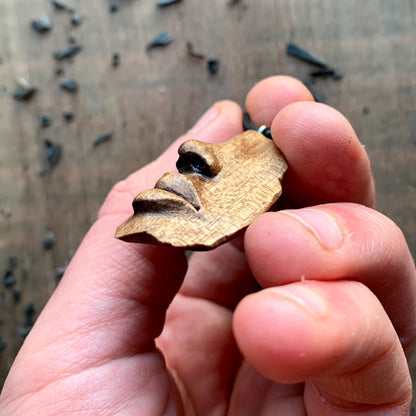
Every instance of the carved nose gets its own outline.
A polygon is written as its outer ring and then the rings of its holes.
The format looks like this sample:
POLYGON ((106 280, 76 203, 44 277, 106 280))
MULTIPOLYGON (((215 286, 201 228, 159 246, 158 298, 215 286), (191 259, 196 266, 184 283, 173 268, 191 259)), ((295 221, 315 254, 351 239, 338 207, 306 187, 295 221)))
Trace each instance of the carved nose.
POLYGON ((181 145, 178 150, 179 158, 176 164, 178 171, 185 174, 192 173, 200 174, 209 178, 216 176, 220 170, 220 166, 217 158, 214 152, 214 146, 210 143, 206 143, 195 140, 189 140, 181 145))
POLYGON ((197 193, 191 181, 185 176, 181 174, 177 173, 165 173, 162 177, 156 184, 154 188, 157 189, 161 189, 172 193, 177 195, 181 197, 191 204, 197 210, 201 209, 201 204, 197 193))

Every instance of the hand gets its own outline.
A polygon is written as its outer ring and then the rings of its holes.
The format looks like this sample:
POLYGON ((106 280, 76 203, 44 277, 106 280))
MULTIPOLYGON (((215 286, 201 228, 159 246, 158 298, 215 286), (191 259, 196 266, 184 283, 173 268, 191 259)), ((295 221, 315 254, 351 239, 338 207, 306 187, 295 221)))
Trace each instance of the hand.
POLYGON ((416 285, 414 264, 401 231, 387 218, 373 210, 374 188, 367 155, 346 118, 330 107, 312 102, 312 97, 302 83, 287 77, 271 77, 257 84, 248 94, 246 107, 256 125, 267 124, 290 166, 282 185, 289 210, 264 214, 249 227, 244 238, 239 238, 212 251, 193 254, 188 265, 183 250, 168 247, 128 244, 113 239, 115 229, 130 213, 132 199, 139 191, 150 188, 163 173, 174 169, 178 145, 189 138, 221 142, 241 133, 242 111, 235 103, 226 101, 215 104, 189 133, 177 140, 160 158, 116 185, 107 198, 96 221, 79 248, 64 277, 27 338, 9 374, 0 401, 1 415, 263 415, 407 415, 411 401, 411 383, 405 353, 410 354, 416 335, 416 285))

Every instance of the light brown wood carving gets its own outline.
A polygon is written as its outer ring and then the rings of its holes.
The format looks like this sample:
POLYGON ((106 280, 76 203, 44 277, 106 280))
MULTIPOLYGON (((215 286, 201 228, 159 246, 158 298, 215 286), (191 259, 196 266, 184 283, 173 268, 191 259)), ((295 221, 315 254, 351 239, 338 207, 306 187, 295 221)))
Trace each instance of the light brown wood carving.
POLYGON ((119 226, 115 236, 120 239, 129 242, 160 244, 196 250, 206 250, 211 249, 229 240, 244 229, 258 216, 269 209, 277 200, 281 194, 281 179, 288 166, 284 157, 272 141, 256 131, 249 130, 224 143, 214 144, 191 140, 182 144, 178 150, 179 156, 177 163, 178 172, 165 174, 156 184, 154 188, 140 193, 134 199, 133 204, 134 214, 119 226))

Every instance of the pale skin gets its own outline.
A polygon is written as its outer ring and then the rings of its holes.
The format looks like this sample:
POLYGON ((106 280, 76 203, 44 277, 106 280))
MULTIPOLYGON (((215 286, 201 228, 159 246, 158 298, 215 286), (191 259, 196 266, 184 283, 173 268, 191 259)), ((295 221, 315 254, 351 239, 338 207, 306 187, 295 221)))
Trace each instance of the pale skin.
POLYGON ((188 139, 224 141, 241 133, 242 111, 233 101, 217 102, 188 133, 177 140, 160 158, 116 185, 104 202, 97 220, 78 249, 64 277, 27 338, 11 370, 0 399, 0 415, 201 415, 205 416, 242 415, 338 416, 343 415, 408 415, 411 397, 411 382, 406 357, 413 349, 416 331, 416 282, 414 265, 402 233, 392 221, 374 210, 374 188, 368 158, 351 125, 340 113, 330 107, 312 102, 312 97, 301 83, 289 77, 272 77, 259 82, 247 95, 246 106, 254 124, 271 126, 272 135, 290 165, 283 182, 285 201, 292 209, 261 215, 247 230, 245 235, 212 251, 194 254, 188 264, 183 250, 169 247, 124 243, 113 238, 115 229, 131 212, 131 201, 139 191, 151 188, 164 172, 174 170, 178 145, 188 139))

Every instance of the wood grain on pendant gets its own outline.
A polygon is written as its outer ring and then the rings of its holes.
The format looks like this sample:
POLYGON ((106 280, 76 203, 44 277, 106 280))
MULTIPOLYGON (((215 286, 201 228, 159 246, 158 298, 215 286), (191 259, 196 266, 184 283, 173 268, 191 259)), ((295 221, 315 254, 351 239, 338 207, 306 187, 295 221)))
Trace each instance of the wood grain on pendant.
POLYGON ((281 179, 288 166, 285 159, 272 140, 255 131, 249 130, 224 143, 214 144, 191 140, 182 144, 178 150, 179 156, 177 163, 178 173, 167 173, 158 181, 153 189, 144 191, 137 195, 133 202, 134 214, 118 227, 115 237, 128 242, 147 243, 169 245, 194 250, 208 250, 228 241, 242 231, 260 215, 270 209, 281 195, 281 179))

